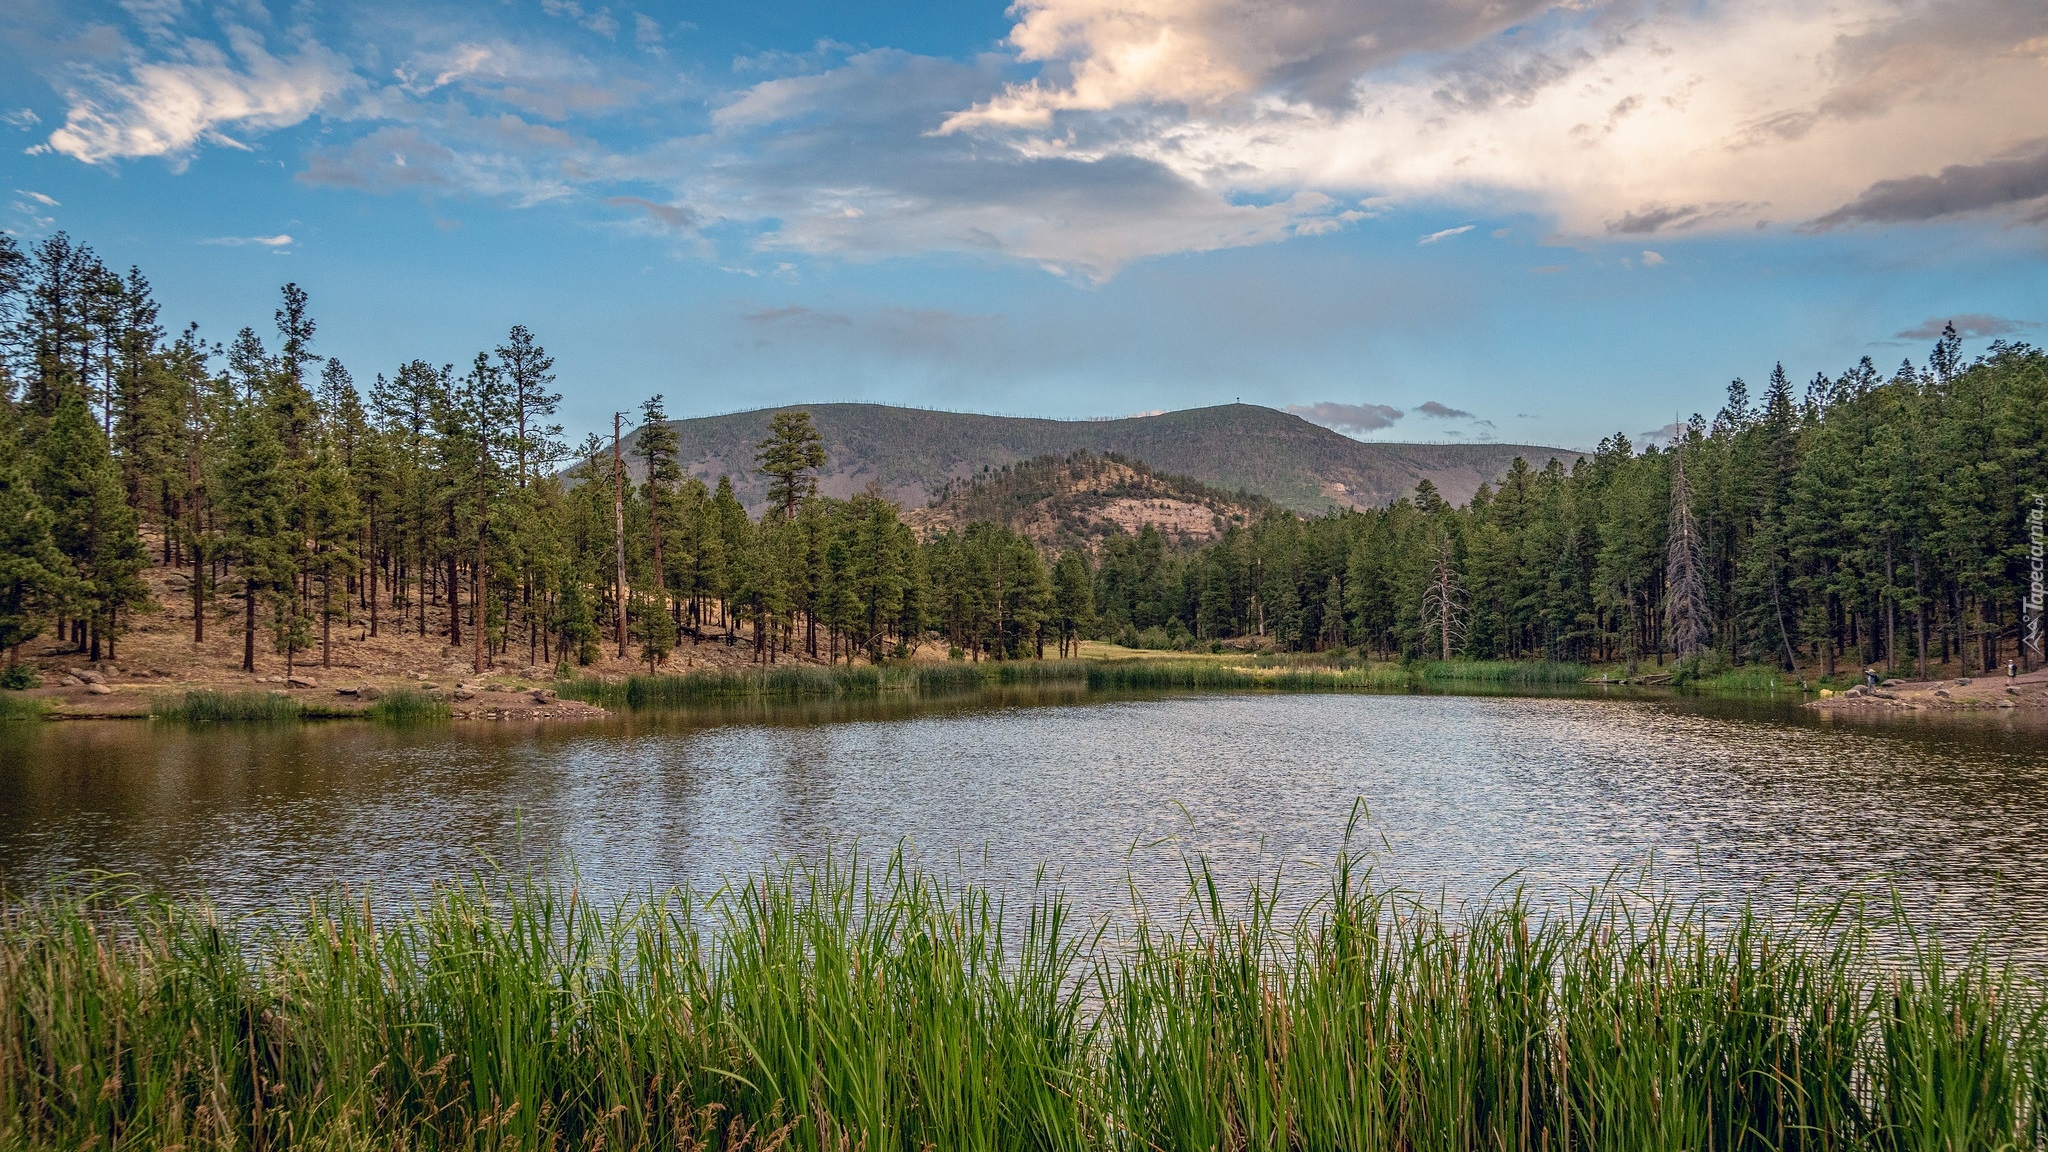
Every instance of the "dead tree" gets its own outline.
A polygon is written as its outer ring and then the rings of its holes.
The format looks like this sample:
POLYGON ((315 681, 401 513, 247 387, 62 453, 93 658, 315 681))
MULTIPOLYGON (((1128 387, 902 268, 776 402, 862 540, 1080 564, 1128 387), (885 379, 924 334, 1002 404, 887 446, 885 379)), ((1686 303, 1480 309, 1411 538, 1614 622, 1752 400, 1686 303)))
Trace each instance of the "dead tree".
POLYGON ((1422 598, 1422 619, 1425 635, 1434 632, 1440 639, 1442 661, 1451 661, 1454 645, 1463 639, 1462 611, 1465 593, 1453 565, 1452 540, 1447 531, 1442 538, 1439 556, 1431 567, 1429 581, 1422 598))
POLYGON ((1667 598, 1665 617, 1667 631, 1681 660, 1698 654, 1705 646, 1708 633, 1707 610, 1701 567, 1699 533, 1692 513, 1689 486, 1685 476, 1682 449, 1673 448, 1671 469, 1671 497, 1665 578, 1667 598))

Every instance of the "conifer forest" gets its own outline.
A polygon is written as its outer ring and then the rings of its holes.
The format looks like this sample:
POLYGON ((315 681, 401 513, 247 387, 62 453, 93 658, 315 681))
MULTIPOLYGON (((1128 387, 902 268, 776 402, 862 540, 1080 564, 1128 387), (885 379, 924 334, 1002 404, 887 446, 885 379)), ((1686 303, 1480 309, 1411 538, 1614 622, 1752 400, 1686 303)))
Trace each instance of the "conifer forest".
POLYGON ((352 636, 396 629, 439 638, 483 669, 501 657, 549 667, 627 653, 656 670, 694 643, 748 645, 755 660, 884 660, 933 642, 971 660, 1039 657, 1093 637, 1152 647, 1205 648, 1254 636, 1279 649, 1356 648, 1372 656, 1659 663, 1692 658, 1834 672, 1838 666, 1988 668, 2027 658, 2018 637, 2029 571, 2027 514, 2048 476, 2048 355, 2005 341, 1966 364, 1951 330, 1919 361, 1884 370, 1870 360, 1801 382, 1773 368, 1756 388, 1736 379, 1717 414, 1693 417, 1661 444, 1614 435, 1580 458, 1522 461, 1460 508, 1427 485, 1389 507, 1304 516, 1262 504, 1203 546, 1176 547, 1151 528, 1047 555, 1011 527, 987 521, 919 537, 879 493, 827 499, 812 482, 826 449, 803 413, 779 414, 754 463, 770 481, 768 506, 751 516, 726 478, 710 484, 685 472, 665 408, 689 383, 575 443, 563 435, 556 366, 537 333, 519 325, 466 363, 347 364, 322 356, 314 300, 287 283, 272 317, 225 340, 169 324, 139 269, 119 274, 61 232, 26 249, 0 238, 0 649, 55 635, 92 659, 114 658, 137 613, 151 610, 142 571, 157 564, 186 572, 197 640, 210 628, 238 633, 246 669, 260 650, 318 665, 352 636))

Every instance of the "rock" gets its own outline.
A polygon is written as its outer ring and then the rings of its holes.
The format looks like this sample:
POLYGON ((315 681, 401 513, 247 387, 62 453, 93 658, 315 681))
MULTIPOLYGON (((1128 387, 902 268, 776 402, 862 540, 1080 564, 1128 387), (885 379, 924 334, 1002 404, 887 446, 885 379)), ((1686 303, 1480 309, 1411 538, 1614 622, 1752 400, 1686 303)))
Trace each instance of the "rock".
POLYGON ((1950 697, 1950 693, 1944 689, 1934 689, 1934 695, 1945 699, 1950 697))
POLYGON ((530 694, 530 698, 537 704, 546 704, 555 698, 556 694, 554 690, 543 688, 535 688, 530 694))
POLYGON ((85 683, 76 676, 71 674, 65 674, 59 681, 60 685, 66 687, 75 687, 85 683))
POLYGON ((466 687, 457 687, 453 693, 453 699, 460 701, 466 701, 475 699, 476 693, 466 687))
POLYGON ((113 689, 104 683, 91 683, 86 686, 87 693, 98 695, 105 695, 112 694, 113 689))
POLYGON ((355 692, 359 699, 373 701, 380 698, 383 694, 380 689, 372 685, 364 684, 356 688, 355 692))
POLYGON ((90 668, 81 668, 72 674, 88 685, 98 685, 104 683, 105 678, 103 674, 90 668))
POLYGON ((1880 687, 1891 688, 1900 686, 1904 684, 1903 680, 1895 678, 1887 678, 1882 681, 1880 687))
POLYGON ((1867 694, 1867 688, 1863 685, 1855 685, 1846 690, 1844 695, 1850 697, 1861 697, 1867 694))
POLYGON ((358 696, 359 688, 350 686, 346 686, 335 688, 336 695, 353 696, 358 696))
POLYGON ((317 681, 309 677, 295 675, 288 678, 285 682, 288 687, 301 688, 319 688, 317 681))
POLYGON ((1963 678, 1958 678, 1955 682, 1956 686, 1967 686, 1972 682, 1970 678, 1965 677, 1963 678))

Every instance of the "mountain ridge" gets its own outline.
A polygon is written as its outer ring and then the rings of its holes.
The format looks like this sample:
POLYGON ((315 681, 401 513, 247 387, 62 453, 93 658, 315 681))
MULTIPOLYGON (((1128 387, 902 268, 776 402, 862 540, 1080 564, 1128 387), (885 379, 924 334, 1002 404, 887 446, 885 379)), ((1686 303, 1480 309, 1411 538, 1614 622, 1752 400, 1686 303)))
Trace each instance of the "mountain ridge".
POLYGON ((1280 410, 1240 403, 1113 419, 1069 420, 949 412, 865 403, 790 405, 672 421, 684 470, 711 483, 728 474, 740 499, 752 509, 765 504, 765 482, 754 470, 753 451, 777 411, 807 410, 825 443, 829 463, 819 473, 820 491, 842 499, 875 485, 905 508, 923 506, 950 484, 1002 466, 1080 451, 1115 455, 1228 492, 1243 491, 1306 514, 1330 508, 1383 506, 1409 493, 1426 477, 1452 502, 1467 501, 1480 484, 1497 480, 1518 454, 1538 469, 1553 456, 1568 463, 1583 453, 1544 446, 1508 444, 1414 444, 1358 441, 1280 410))

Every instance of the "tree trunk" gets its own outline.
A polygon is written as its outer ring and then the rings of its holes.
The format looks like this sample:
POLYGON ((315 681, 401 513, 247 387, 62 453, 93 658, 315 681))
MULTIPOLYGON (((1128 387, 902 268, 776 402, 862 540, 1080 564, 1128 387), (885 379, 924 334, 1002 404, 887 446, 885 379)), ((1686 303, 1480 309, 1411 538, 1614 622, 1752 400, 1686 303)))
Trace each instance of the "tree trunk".
POLYGON ((321 646, 322 646, 321 666, 326 669, 331 667, 331 637, 332 603, 331 574, 323 573, 322 581, 323 589, 321 646))
POLYGON ((251 673, 255 671, 254 664, 256 619, 256 602, 257 586, 255 580, 247 580, 245 584, 245 631, 242 670, 251 673))

